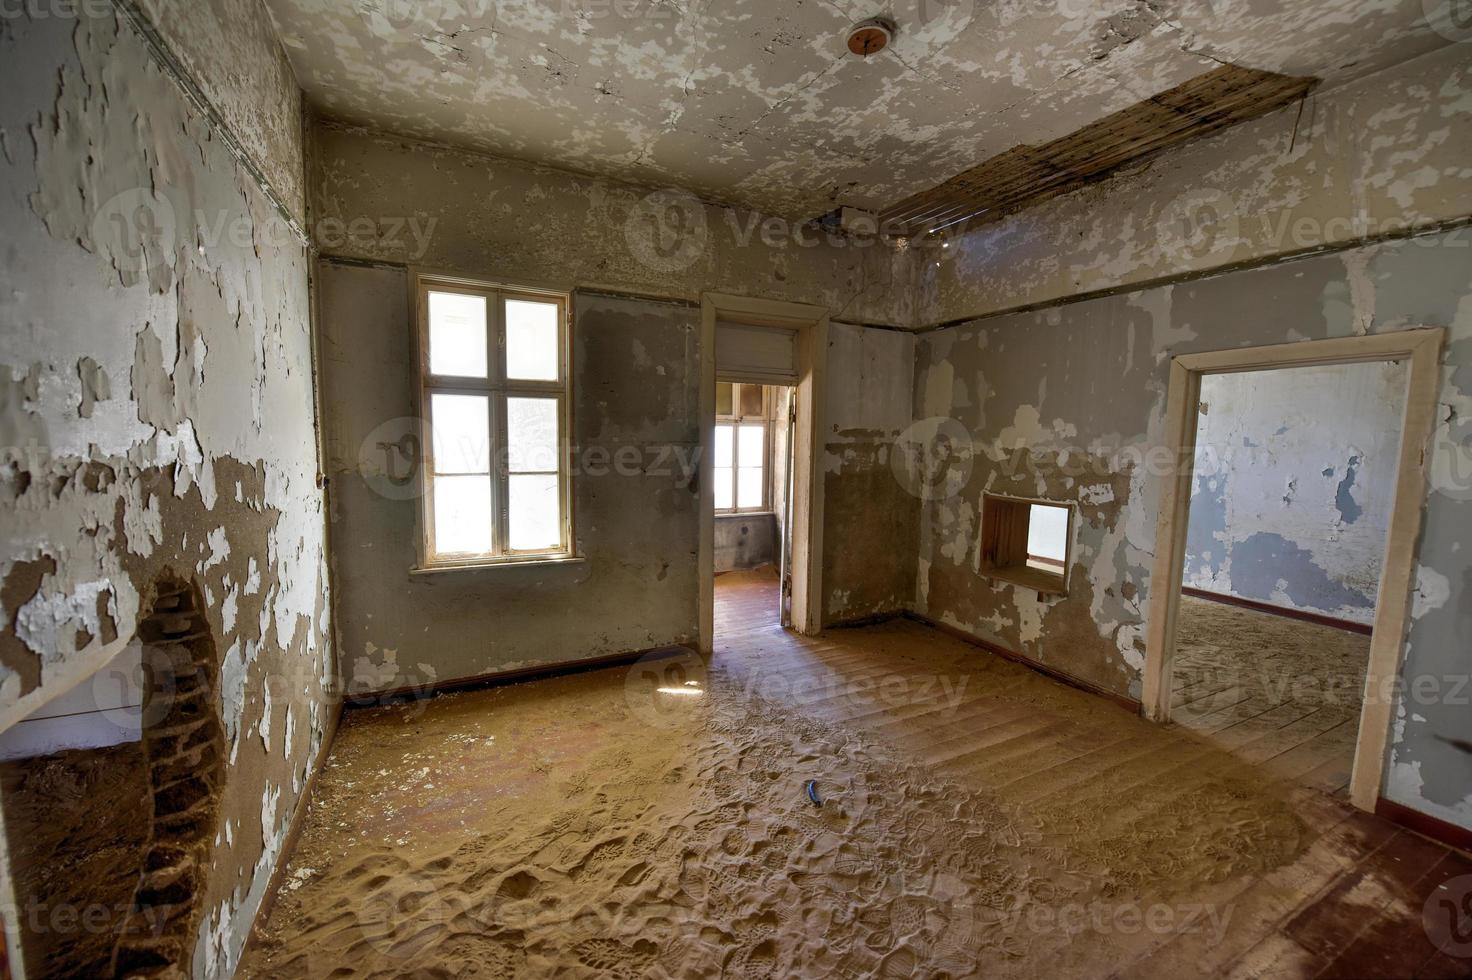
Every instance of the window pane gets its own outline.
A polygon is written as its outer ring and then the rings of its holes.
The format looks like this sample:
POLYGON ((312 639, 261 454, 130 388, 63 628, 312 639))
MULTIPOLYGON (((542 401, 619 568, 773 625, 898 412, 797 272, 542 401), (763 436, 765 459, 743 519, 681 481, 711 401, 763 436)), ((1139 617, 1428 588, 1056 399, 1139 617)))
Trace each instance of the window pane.
POLYGON ((714 465, 718 468, 728 468, 733 465, 732 454, 732 440, 733 426, 728 424, 717 424, 715 432, 715 454, 714 465))
POLYGON ((764 417, 764 386, 751 384, 741 384, 740 389, 740 414, 744 416, 757 417, 764 417))
POLYGON ((507 300, 505 304, 507 373, 507 378, 527 380, 555 380, 559 379, 558 338, 558 304, 518 300, 507 300))
POLYGON ((734 399, 733 394, 733 384, 718 382, 717 387, 716 414, 720 416, 728 416, 733 414, 734 399))
POLYGON ((1031 505, 1029 515, 1027 551, 1029 556, 1045 558, 1060 562, 1065 560, 1068 517, 1068 510, 1062 507, 1039 505, 1031 505))
POLYGON ((765 425, 742 425, 740 429, 738 451, 738 462, 742 467, 755 466, 761 466, 765 463, 764 448, 765 425))
POLYGON ((512 473, 558 471, 558 398, 507 398, 508 471, 512 473))
POLYGON ((757 508, 763 506, 763 471, 761 467, 741 467, 738 471, 737 488, 738 508, 757 508))
POLYGON ((558 479, 555 475, 513 475, 509 477, 509 545, 516 550, 549 549, 561 545, 561 510, 558 492, 558 479))
POLYGON ((433 428, 434 469, 436 473, 489 473, 489 435, 488 398, 483 396, 452 395, 435 393, 431 397, 431 409, 433 428))
POLYGON ((430 361, 431 373, 443 375, 485 378, 487 374, 486 298, 482 296, 431 291, 428 296, 430 361))
POLYGON ((475 476, 450 476, 436 477, 434 481, 434 515, 435 551, 440 554, 483 553, 491 551, 492 537, 491 483, 489 475, 475 476))
POLYGON ((717 467, 714 471, 714 505, 717 510, 730 510, 733 506, 732 470, 728 467, 717 467))

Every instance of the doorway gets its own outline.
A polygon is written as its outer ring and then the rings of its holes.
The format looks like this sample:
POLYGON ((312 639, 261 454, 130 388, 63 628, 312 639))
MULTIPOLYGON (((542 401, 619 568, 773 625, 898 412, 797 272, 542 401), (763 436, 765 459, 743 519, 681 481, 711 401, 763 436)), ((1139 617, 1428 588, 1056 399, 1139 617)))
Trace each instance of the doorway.
POLYGON ((791 627, 790 576, 792 533, 792 456, 795 422, 795 390, 790 386, 723 380, 718 348, 716 412, 713 448, 714 563, 717 633, 737 627, 744 633, 776 625, 791 627))
POLYGON ((1171 363, 1166 425, 1166 444, 1172 460, 1163 470, 1150 601, 1142 710, 1151 720, 1170 721, 1174 712, 1173 695, 1192 496, 1197 477, 1196 452, 1204 379, 1215 375, 1398 360, 1409 365, 1400 420, 1382 554, 1375 597, 1349 785, 1349 800, 1360 809, 1373 811, 1379 795, 1414 580, 1416 541, 1420 531, 1427 479, 1427 448, 1433 427, 1438 378, 1438 362, 1443 330, 1417 329, 1392 333, 1176 356, 1171 363))
POLYGON ((821 307, 721 294, 706 294, 702 301, 702 448, 700 467, 699 631, 701 651, 708 654, 714 649, 718 509, 723 523, 723 554, 729 559, 733 552, 729 535, 747 527, 748 546, 755 550, 755 536, 770 528, 774 573, 770 575, 773 601, 758 600, 771 612, 771 620, 806 634, 821 630, 822 479, 821 440, 828 319, 821 307), (765 521, 741 515, 769 514, 765 521))
POLYGON ((1202 378, 1195 441, 1195 459, 1171 687, 1174 722, 1274 775, 1335 795, 1348 790, 1388 523, 1408 370, 1405 361, 1366 361, 1270 370, 1212 374, 1202 378))

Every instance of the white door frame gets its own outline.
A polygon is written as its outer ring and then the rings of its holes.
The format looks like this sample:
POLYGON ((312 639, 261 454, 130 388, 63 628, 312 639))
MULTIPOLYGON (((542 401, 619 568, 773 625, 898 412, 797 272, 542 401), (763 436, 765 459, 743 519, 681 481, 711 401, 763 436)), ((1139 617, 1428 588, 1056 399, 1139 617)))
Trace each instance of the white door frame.
POLYGON ((1427 493, 1429 443, 1433 432, 1440 378, 1440 352, 1445 331, 1440 328, 1416 328, 1388 333, 1181 355, 1171 359, 1165 442, 1173 462, 1161 476, 1161 490, 1149 603, 1146 664, 1143 678, 1142 711, 1149 720, 1169 721, 1175 639, 1194 466, 1201 379, 1204 375, 1334 364, 1409 359, 1410 368, 1391 515, 1377 599, 1363 701, 1350 788, 1351 803, 1372 813, 1380 794, 1395 698, 1394 690, 1403 657, 1412 594, 1415 584, 1416 551, 1427 493))
POLYGON ((702 294, 700 406, 701 451, 699 469, 699 642, 702 653, 712 653, 714 629, 714 514, 713 455, 716 397, 715 333, 717 319, 757 325, 779 326, 797 331, 798 381, 795 387, 798 411, 793 461, 793 495, 792 620, 797 631, 815 635, 822 627, 823 482, 821 433, 825 394, 829 319, 827 311, 819 306, 718 293, 702 294))

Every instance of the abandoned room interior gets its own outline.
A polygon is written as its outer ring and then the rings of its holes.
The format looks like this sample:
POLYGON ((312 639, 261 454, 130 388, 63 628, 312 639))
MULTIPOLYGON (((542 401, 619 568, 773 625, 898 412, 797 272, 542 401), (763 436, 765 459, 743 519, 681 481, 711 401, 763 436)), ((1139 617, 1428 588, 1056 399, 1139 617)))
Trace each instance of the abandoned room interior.
POLYGON ((1472 6, 1454 0, 19 0, 0 6, 0 151, 4 286, 0 294, 0 977, 1468 977, 1472 965, 1472 6))

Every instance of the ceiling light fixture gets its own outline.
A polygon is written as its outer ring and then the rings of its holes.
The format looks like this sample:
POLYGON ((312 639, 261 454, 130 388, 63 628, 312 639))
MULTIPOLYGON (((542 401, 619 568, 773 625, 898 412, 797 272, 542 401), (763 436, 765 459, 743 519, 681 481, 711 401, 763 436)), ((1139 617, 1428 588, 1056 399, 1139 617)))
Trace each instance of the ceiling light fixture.
POLYGON ((852 27, 847 37, 847 45, 850 52, 857 56, 866 58, 883 50, 892 40, 895 29, 894 23, 885 18, 877 17, 859 22, 852 27))

